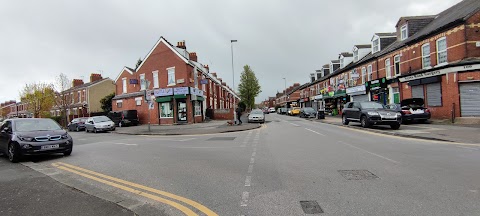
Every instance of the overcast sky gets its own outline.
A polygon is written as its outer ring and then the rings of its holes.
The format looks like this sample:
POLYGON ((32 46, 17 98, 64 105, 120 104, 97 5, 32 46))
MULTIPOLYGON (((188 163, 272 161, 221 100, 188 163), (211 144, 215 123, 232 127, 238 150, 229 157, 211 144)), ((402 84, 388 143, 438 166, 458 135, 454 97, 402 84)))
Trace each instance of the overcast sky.
POLYGON ((173 44, 185 39, 188 52, 197 52, 200 63, 210 65, 211 72, 216 72, 228 85, 232 85, 230 39, 239 40, 234 45, 235 81, 238 86, 239 76, 243 65, 249 64, 256 73, 263 91, 257 98, 257 102, 274 95, 278 91, 282 91, 284 87, 283 77, 287 77, 287 85, 297 82, 302 84, 308 82, 309 74, 331 60, 337 58, 339 53, 352 50, 353 45, 369 43, 374 32, 395 32, 395 25, 400 16, 410 16, 436 14, 459 2, 459 0, 405 0, 401 1, 381 0, 347 0, 326 1, 322 0, 300 1, 275 0, 199 1, 195 0, 149 1, 122 1, 118 0, 106 1, 95 0, 67 1, 30 1, 0 0, 0 102, 13 99, 19 100, 19 92, 26 83, 37 82, 54 82, 56 76, 63 72, 71 79, 83 77, 86 82, 89 78, 89 74, 100 72, 106 77, 115 78, 124 66, 134 67, 138 58, 144 58, 161 35, 173 44))

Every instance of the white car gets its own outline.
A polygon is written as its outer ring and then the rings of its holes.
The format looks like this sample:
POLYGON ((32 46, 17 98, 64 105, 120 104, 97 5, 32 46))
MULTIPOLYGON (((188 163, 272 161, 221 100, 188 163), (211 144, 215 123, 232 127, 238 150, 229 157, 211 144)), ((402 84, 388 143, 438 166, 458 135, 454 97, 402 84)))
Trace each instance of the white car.
POLYGON ((265 121, 265 116, 262 110, 258 109, 253 109, 248 116, 248 123, 252 123, 255 122, 260 123, 264 123, 265 121))
POLYGON ((85 130, 87 133, 91 131, 95 133, 102 131, 114 131, 115 129, 115 123, 109 118, 105 116, 97 116, 88 118, 85 124, 85 130))
POLYGON ((269 112, 272 113, 276 112, 275 111, 275 109, 276 108, 273 107, 269 108, 269 112))

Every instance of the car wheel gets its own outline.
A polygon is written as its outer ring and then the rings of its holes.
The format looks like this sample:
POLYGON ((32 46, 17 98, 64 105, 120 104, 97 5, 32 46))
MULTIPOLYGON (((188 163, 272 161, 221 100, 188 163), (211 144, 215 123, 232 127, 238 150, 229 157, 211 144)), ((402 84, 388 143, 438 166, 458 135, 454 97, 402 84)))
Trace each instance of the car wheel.
POLYGON ((370 125, 369 121, 368 123, 368 118, 366 116, 362 116, 361 119, 361 126, 365 128, 368 128, 370 125))
POLYGON ((342 117, 342 124, 344 125, 348 125, 349 123, 349 122, 344 114, 342 117))
POLYGON ((94 133, 97 133, 97 129, 95 127, 93 130, 94 133))
POLYGON ((7 154, 9 161, 13 163, 17 163, 20 159, 20 153, 19 153, 17 145, 14 144, 14 143, 10 143, 12 144, 9 144, 7 154))
POLYGON ((78 126, 76 128, 77 133, 78 132, 80 131, 80 130, 78 126))
POLYGON ((392 129, 396 130, 400 128, 401 124, 397 123, 392 124, 390 125, 392 129))
POLYGON ((66 156, 70 156, 72 152, 72 148, 69 149, 63 153, 65 157, 66 156))

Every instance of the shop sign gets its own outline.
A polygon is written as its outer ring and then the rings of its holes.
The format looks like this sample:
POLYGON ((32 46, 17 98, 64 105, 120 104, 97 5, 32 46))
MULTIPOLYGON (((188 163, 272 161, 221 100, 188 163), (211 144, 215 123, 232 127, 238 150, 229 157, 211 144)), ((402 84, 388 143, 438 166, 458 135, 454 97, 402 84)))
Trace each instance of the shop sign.
POLYGON ((366 90, 366 86, 364 85, 359 85, 361 86, 357 86, 349 88, 346 89, 346 93, 349 94, 359 92, 365 92, 366 90))
POLYGON ((418 74, 408 76, 399 78, 399 82, 404 82, 418 79, 436 76, 446 74, 452 72, 458 72, 462 71, 475 70, 480 69, 480 64, 475 64, 473 65, 468 65, 453 67, 438 70, 426 72, 418 74))
POLYGON ((189 94, 189 87, 176 87, 178 88, 174 88, 174 95, 184 95, 189 94))
POLYGON ((201 90, 200 89, 191 87, 190 90, 190 94, 193 95, 199 96, 203 96, 204 92, 201 90))
POLYGON ((131 84, 138 84, 138 79, 130 79, 129 82, 131 84))
POLYGON ((366 89, 373 90, 377 90, 382 88, 386 88, 387 86, 386 79, 384 78, 380 79, 379 79, 367 82, 366 84, 365 82, 366 89))
POLYGON ((155 89, 154 92, 154 96, 157 97, 168 96, 173 95, 173 89, 171 88, 165 88, 163 89, 155 89))
POLYGON ((202 79, 201 81, 200 79, 200 84, 208 84, 208 79, 202 79))

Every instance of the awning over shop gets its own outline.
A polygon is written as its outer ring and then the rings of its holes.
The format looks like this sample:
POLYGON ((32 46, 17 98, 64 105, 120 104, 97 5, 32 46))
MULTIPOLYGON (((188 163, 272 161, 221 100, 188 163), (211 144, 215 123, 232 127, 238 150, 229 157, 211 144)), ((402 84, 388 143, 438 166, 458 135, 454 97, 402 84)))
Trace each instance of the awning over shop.
POLYGON ((168 102, 171 101, 173 97, 171 96, 167 96, 163 97, 158 97, 156 98, 156 102, 160 103, 164 102, 168 102))
POLYGON ((204 101, 204 97, 200 96, 197 96, 196 100, 199 101, 204 101))
POLYGON ((181 94, 183 95, 174 95, 174 98, 177 99, 186 99, 187 97, 188 96, 181 94))

